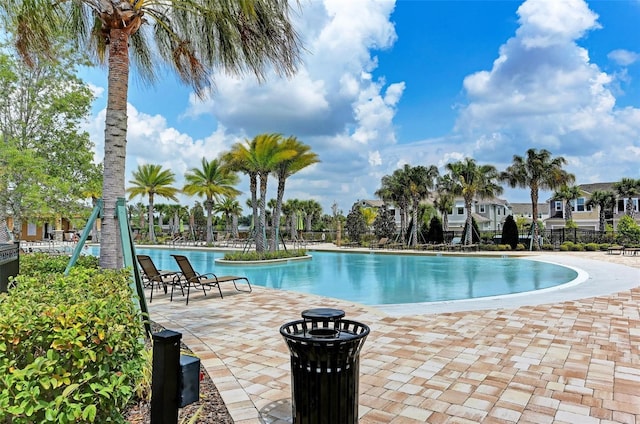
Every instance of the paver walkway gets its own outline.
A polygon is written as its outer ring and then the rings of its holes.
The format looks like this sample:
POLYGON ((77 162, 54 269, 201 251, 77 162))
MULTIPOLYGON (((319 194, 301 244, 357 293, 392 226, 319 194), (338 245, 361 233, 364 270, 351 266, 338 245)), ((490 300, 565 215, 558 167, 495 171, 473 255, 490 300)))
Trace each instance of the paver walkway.
MULTIPOLYGON (((373 308, 337 300, 255 287, 254 292, 238 294, 227 291, 224 298, 192 295, 188 306, 180 299, 169 302, 167 297, 155 295, 150 308, 153 319, 168 328, 182 333, 184 341, 201 359, 237 424, 291 423, 289 352, 278 330, 283 323, 299 319, 301 310, 318 307, 340 308, 346 312, 346 318, 366 323, 372 329, 360 355, 360 423, 580 423, 640 423, 640 287, 583 299, 519 307, 429 314, 427 305, 421 314, 413 308, 410 316, 392 316, 373 308)), ((581 253, 582 257, 622 263, 618 269, 640 284, 640 257, 616 257, 600 253, 581 253)), ((595 282, 606 286, 607 280, 595 282)))

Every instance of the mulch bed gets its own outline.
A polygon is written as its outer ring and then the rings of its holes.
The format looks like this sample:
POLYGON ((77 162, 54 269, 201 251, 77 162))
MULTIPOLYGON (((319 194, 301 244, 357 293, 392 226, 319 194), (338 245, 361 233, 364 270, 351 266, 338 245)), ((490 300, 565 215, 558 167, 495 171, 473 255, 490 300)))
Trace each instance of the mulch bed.
MULTIPOLYGON (((201 364, 200 400, 179 410, 178 423, 206 424, 232 424, 234 423, 216 387, 204 368, 201 364)), ((125 419, 132 424, 146 424, 151 422, 151 402, 141 401, 136 404, 132 405, 124 414, 125 419)), ((154 333, 162 330, 162 327, 152 322, 152 330, 154 333)), ((192 353, 188 347, 182 343, 181 350, 192 353)))

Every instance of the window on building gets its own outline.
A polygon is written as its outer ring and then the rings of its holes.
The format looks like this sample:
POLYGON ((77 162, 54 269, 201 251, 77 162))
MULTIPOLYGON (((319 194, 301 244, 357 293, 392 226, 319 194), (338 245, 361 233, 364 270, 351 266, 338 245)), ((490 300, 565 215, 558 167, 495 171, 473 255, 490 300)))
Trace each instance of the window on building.
POLYGON ((585 210, 585 198, 583 197, 576 199, 576 205, 575 210, 579 212, 584 212, 585 210))
POLYGON ((462 207, 458 207, 457 210, 457 214, 460 215, 464 215, 464 208, 462 207))
POLYGON ((479 213, 485 213, 485 206, 486 205, 483 204, 479 205, 479 213))
POLYGON ((562 211, 562 201, 555 201, 555 211, 562 211))
POLYGON ((617 203, 618 205, 618 212, 624 212, 625 210, 625 200, 623 199, 619 199, 617 203))

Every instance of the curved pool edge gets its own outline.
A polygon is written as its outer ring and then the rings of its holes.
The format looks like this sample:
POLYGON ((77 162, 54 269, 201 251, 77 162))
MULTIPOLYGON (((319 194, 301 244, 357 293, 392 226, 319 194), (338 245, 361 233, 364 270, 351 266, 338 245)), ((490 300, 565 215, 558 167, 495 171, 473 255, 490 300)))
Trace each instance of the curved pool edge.
POLYGON ((556 286, 535 291, 470 299, 432 302, 379 305, 369 305, 391 316, 404 316, 493 309, 512 309, 517 307, 570 301, 592 297, 609 295, 614 293, 631 289, 640 286, 640 270, 629 266, 586 258, 555 254, 547 255, 528 256, 526 259, 550 263, 570 268, 578 272, 578 276, 572 281, 556 286), (606 285, 600 283, 608 281, 606 285))

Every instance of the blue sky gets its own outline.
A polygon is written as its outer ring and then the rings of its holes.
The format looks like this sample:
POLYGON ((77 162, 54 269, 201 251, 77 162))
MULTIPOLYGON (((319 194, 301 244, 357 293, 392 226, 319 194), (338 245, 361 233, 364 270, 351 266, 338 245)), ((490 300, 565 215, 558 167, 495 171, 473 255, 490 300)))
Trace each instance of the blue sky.
MULTIPOLYGON (((173 170, 181 187, 185 171, 199 164, 202 156, 212 159, 238 141, 271 131, 294 136, 313 147, 321 162, 288 179, 286 198, 316 199, 328 214, 334 201, 346 213, 357 199, 372 199, 382 177, 405 164, 438 166, 442 173, 446 163, 472 156, 479 164, 491 163, 501 170, 510 164, 514 154, 523 155, 528 148, 545 148, 569 160, 568 170, 576 175, 577 183, 616 181, 623 177, 640 178, 640 42, 636 32, 640 16, 640 0, 601 1, 565 0, 491 1, 449 1, 301 0, 301 10, 294 12, 296 27, 307 48, 297 74, 289 80, 271 76, 261 85, 250 75, 239 77, 214 74, 215 90, 206 100, 200 101, 170 73, 155 87, 140 86, 133 73, 130 85, 127 178, 140 163, 157 163, 173 170)), ((96 146, 97 160, 102 158, 106 75, 98 69, 82 73, 97 93, 93 116, 87 127, 96 146)), ((512 202, 529 202, 528 189, 506 189, 502 197, 512 202)), ((241 204, 248 194, 248 182, 243 178, 241 204)))

